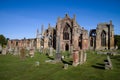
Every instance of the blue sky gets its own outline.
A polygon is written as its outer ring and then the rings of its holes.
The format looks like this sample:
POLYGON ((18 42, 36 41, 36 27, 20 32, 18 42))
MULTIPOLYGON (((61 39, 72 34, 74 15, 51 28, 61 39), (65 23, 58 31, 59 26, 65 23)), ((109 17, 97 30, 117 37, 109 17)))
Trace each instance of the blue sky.
POLYGON ((120 0, 0 0, 0 34, 6 35, 4 36, 11 39, 21 39, 25 37, 28 38, 35 38, 36 36, 36 30, 39 29, 40 31, 42 23, 44 26, 44 28, 47 28, 49 23, 54 27, 56 24, 58 16, 59 17, 64 18, 66 12, 72 19, 74 14, 76 15, 77 23, 81 26, 88 30, 96 28, 98 23, 107 22, 109 23, 110 20, 112 20, 114 25, 115 34, 119 34, 120 36, 120 0))

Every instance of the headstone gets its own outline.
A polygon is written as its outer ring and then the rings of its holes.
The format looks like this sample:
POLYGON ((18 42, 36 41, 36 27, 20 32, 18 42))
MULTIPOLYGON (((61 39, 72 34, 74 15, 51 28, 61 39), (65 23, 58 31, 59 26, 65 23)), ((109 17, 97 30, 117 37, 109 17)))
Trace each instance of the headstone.
POLYGON ((117 44, 115 47, 116 51, 118 48, 117 44))
POLYGON ((113 69, 112 64, 112 63, 109 56, 107 56, 107 60, 105 62, 105 69, 110 70, 108 69, 113 69))
POLYGON ((0 44, 0 54, 2 54, 2 46, 0 44))
POLYGON ((19 54, 17 46, 16 48, 15 46, 14 55, 18 55, 19 54))
POLYGON ((77 66, 79 63, 79 55, 78 50, 73 50, 73 66, 77 66))
POLYGON ((51 46, 50 49, 49 56, 53 56, 53 50, 51 46))
POLYGON ((22 47, 20 50, 20 58, 24 60, 26 58, 25 54, 26 56, 26 50, 22 47))
POLYGON ((29 52, 30 48, 30 47, 26 47, 26 48, 29 52))
POLYGON ((30 56, 30 57, 34 57, 34 49, 30 49, 30 54, 29 52, 30 56))
POLYGON ((2 50, 2 54, 5 55, 6 55, 6 51, 7 53, 6 48, 3 48, 2 50))
POLYGON ((68 69, 68 64, 64 64, 64 69, 68 69))
POLYGON ((46 63, 52 62, 52 60, 45 60, 46 63))
POLYGON ((35 67, 38 67, 40 63, 38 62, 40 61, 36 61, 35 63, 35 67))

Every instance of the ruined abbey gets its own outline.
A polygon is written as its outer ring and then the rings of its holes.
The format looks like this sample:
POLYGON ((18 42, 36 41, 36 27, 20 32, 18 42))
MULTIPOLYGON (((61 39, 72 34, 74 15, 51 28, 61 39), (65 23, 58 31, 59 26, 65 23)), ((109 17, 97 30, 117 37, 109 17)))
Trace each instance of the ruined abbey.
POLYGON ((19 48, 24 47, 28 49, 46 49, 50 47, 51 47, 56 50, 56 49, 60 49, 60 51, 70 51, 75 49, 76 50, 86 50, 90 49, 95 50, 112 49, 114 49, 114 28, 111 20, 109 23, 103 23, 97 24, 97 25, 96 29, 91 29, 90 32, 89 32, 78 24, 76 21, 76 17, 74 14, 73 18, 70 18, 67 13, 64 18, 59 18, 58 17, 57 22, 55 27, 51 27, 50 23, 48 26, 48 29, 42 31, 42 33, 39 33, 39 30, 37 30, 36 38, 30 39, 25 39, 19 40, 17 39, 9 40, 7 45, 9 49, 15 49, 16 47, 19 48))

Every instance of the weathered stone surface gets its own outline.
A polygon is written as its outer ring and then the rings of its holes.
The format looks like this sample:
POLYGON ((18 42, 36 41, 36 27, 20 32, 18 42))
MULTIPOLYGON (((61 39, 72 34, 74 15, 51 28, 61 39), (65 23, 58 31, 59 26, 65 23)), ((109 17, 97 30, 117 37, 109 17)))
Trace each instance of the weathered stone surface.
POLYGON ((83 64, 84 62, 84 54, 82 49, 80 52, 80 64, 83 64))
POLYGON ((51 46, 49 49, 49 56, 53 56, 53 50, 51 46))
POLYGON ((114 49, 114 28, 111 20, 110 23, 102 23, 98 24, 96 29, 91 29, 90 32, 90 49, 100 50, 107 49, 114 49))
POLYGON ((73 50, 73 66, 77 66, 79 63, 79 54, 78 50, 73 50))
POLYGON ((108 69, 113 69, 112 63, 109 56, 107 56, 107 60, 105 62, 105 69, 110 70, 108 69))
POLYGON ((87 58, 87 53, 84 53, 84 60, 82 61, 86 62, 87 58))
POLYGON ((13 55, 18 55, 19 53, 19 51, 17 47, 14 49, 14 51, 13 55))
POLYGON ((29 52, 30 56, 30 57, 34 57, 34 49, 30 49, 30 54, 29 52))
MULTIPOLYGON (((92 49, 95 50, 112 49, 114 49, 114 28, 111 20, 110 23, 102 23, 98 24, 96 29, 91 29, 88 35, 88 31, 79 25, 76 20, 76 17, 70 18, 68 14, 66 14, 64 18, 58 18, 56 26, 54 28, 50 26, 50 24, 48 25, 48 29, 47 29, 41 33, 41 38, 39 32, 37 29, 37 34, 36 38, 30 39, 24 39, 20 40, 16 39, 12 40, 8 40, 8 47, 14 49, 16 47, 20 47, 18 48, 24 47, 35 48, 40 50, 41 46, 43 50, 44 49, 50 49, 48 48, 51 46, 54 49, 56 49, 56 52, 59 48, 59 52, 61 51, 70 51, 71 54, 73 49, 80 50, 92 49), (58 49, 58 42, 60 43, 58 49), (50 46, 49 46, 49 42, 50 44, 50 46)), ((50 55, 52 55, 51 53, 50 55)))
POLYGON ((2 54, 2 46, 0 44, 0 54, 2 54))
POLYGON ((6 55, 7 51, 6 48, 3 48, 2 50, 2 54, 5 55, 6 55))

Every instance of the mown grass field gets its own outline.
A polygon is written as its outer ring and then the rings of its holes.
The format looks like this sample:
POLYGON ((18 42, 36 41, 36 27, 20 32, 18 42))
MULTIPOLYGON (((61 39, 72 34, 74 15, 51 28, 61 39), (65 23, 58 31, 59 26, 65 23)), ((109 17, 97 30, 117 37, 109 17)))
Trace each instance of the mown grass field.
POLYGON ((49 58, 44 54, 37 53, 36 52, 35 57, 32 58, 28 57, 24 60, 22 60, 18 57, 20 56, 15 56, 8 54, 10 55, 0 55, 0 80, 120 80, 120 56, 110 56, 111 60, 112 58, 113 70, 105 70, 104 67, 104 60, 106 59, 106 55, 99 55, 93 52, 89 51, 87 53, 87 62, 81 65, 76 66, 78 67, 73 67, 71 64, 71 59, 65 59, 65 62, 70 64, 67 70, 63 69, 63 65, 65 64, 61 63, 63 62, 55 64, 49 63, 45 63, 45 60, 49 60, 51 58, 49 58), (35 65, 35 62, 38 61, 40 62, 40 64, 37 68, 35 65))

